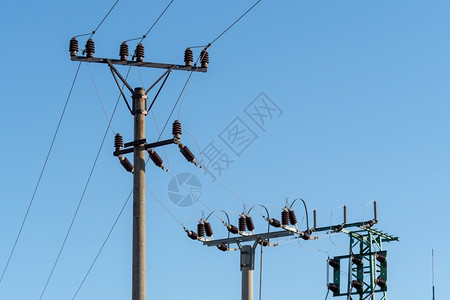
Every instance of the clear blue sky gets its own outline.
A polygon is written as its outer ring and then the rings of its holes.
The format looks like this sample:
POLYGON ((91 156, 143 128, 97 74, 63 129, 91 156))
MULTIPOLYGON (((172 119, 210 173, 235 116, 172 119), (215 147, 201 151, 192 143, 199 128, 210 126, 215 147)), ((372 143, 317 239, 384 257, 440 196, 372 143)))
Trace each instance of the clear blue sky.
MULTIPOLYGON (((431 299, 431 249, 435 248, 437 298, 443 299, 450 281, 447 271, 450 267, 446 254, 450 252, 447 229, 450 191, 450 122, 449 117, 450 73, 450 1, 273 1, 263 0, 256 8, 211 47, 208 74, 196 74, 185 97, 180 115, 181 122, 195 138, 183 133, 183 141, 198 156, 211 142, 233 161, 218 179, 247 202, 253 204, 270 204, 269 211, 277 218, 285 197, 305 199, 309 209, 317 209, 319 226, 328 226, 333 212, 333 224, 341 221, 340 205, 347 204, 349 222, 371 216, 370 201, 377 200, 379 208, 377 228, 400 237, 401 242, 384 245, 389 253, 389 299, 431 299), (280 108, 272 119, 260 127, 244 112, 262 91, 280 108), (225 144, 224 133, 235 122, 244 123, 253 133, 251 144, 234 152, 225 144)), ((78 64, 69 60, 68 43, 72 36, 92 31, 115 1, 8 1, 0 11, 2 47, 0 58, 2 102, 0 117, 3 144, 0 192, 0 270, 4 268, 36 184, 78 64)), ((0 286, 0 300, 39 299, 82 193, 107 125, 107 121, 90 76, 89 67, 108 116, 113 111, 118 92, 107 66, 83 63, 44 174, 14 254, 0 286)), ((188 239, 180 226, 151 194, 147 192, 147 299, 240 299, 239 252, 224 253, 188 239)), ((103 242, 131 189, 132 178, 113 156, 113 133, 109 132, 66 245, 42 299, 50 300, 71 299, 103 242)), ((182 64, 184 48, 209 43, 255 1, 180 1, 176 0, 144 42, 147 60, 182 64)), ((326 292, 326 254, 301 247, 292 241, 275 248, 264 248, 263 299, 324 299, 326 292)), ((131 209, 128 205, 76 299, 131 299, 131 209)), ((94 36, 97 57, 118 57, 119 43, 144 34, 169 1, 121 1, 94 36)), ((198 178, 202 188, 200 199, 211 208, 241 213, 243 205, 239 199, 196 167, 186 162, 175 147, 166 147, 171 174, 189 173, 198 178)), ((147 185, 179 220, 185 220, 185 226, 193 229, 205 208, 200 202, 186 208, 172 203, 168 193, 171 176, 150 164, 147 173, 147 185)), ((169 78, 153 109, 159 129, 163 127, 187 77, 188 73, 174 72, 169 78)), ((328 251, 331 256, 346 254, 348 239, 342 235, 301 244, 306 247, 328 251)), ((128 141, 132 138, 132 118, 121 101, 111 127, 128 141)), ((160 75, 161 71, 144 69, 139 72, 146 88, 160 75)), ((147 139, 156 140, 158 134, 152 114, 147 117, 147 139)), ((227 235, 218 220, 211 216, 216 239, 227 235)), ((131 70, 129 80, 133 87, 142 85, 137 70, 131 70)), ((256 213, 255 224, 262 231, 267 227, 256 213)), ((258 286, 259 255, 255 276, 255 290, 258 286)), ((304 214, 299 204, 296 211, 300 221, 304 214)), ((178 106, 169 123, 178 117, 178 106)), ((238 216, 229 213, 236 225, 238 216)), ((81 49, 86 37, 79 37, 81 49)), ((162 138, 171 136, 168 129, 162 138)))

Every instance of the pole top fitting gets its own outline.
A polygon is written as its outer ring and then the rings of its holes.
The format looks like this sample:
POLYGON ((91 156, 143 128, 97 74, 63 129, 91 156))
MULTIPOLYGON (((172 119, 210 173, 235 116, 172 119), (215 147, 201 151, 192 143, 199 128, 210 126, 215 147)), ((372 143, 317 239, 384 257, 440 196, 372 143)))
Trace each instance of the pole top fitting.
POLYGON ((136 87, 134 90, 133 97, 142 97, 146 99, 147 99, 147 97, 145 89, 142 87, 136 87))

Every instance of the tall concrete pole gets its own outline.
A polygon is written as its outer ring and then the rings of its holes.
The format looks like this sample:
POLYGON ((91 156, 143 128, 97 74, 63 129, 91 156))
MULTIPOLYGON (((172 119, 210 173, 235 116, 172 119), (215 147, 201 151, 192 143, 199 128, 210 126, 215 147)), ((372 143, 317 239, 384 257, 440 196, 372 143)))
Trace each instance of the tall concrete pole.
MULTIPOLYGON (((144 142, 134 145, 134 165, 133 188, 133 254, 132 277, 132 300, 146 300, 146 259, 145 254, 146 250, 145 243, 145 155, 144 142)), ((135 88, 133 96, 134 132, 134 141, 139 141, 145 139, 145 117, 147 113, 146 108, 146 101, 147 97, 143 88, 135 88)))
POLYGON ((250 245, 243 245, 241 249, 241 261, 242 283, 242 295, 241 300, 253 300, 253 274, 254 264, 255 248, 250 245))

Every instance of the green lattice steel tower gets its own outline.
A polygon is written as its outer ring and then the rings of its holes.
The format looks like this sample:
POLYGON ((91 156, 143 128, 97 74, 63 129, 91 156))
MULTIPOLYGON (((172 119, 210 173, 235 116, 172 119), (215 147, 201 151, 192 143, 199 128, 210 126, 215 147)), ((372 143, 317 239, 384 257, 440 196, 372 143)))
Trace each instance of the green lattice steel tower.
POLYGON ((398 237, 395 237, 374 229, 363 226, 359 226, 359 230, 352 231, 342 230, 342 232, 348 234, 350 239, 349 254, 342 256, 338 256, 328 260, 328 263, 333 270, 333 282, 327 286, 333 292, 333 296, 343 296, 358 295, 360 300, 366 299, 375 300, 387 300, 386 292, 388 287, 387 270, 387 251, 383 250, 383 242, 399 241, 398 237), (342 270, 347 268, 346 280, 342 280, 342 270))

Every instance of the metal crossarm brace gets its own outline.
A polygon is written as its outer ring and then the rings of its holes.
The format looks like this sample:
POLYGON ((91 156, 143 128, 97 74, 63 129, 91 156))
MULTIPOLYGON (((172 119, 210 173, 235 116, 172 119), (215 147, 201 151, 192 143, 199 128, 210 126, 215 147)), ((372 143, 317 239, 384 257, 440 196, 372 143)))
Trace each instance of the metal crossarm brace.
MULTIPOLYGON (((367 230, 368 228, 366 229, 366 225, 370 222, 354 222, 356 223, 352 223, 329 226, 316 228, 311 228, 312 233, 313 232, 330 231, 336 231, 337 228, 342 227, 340 228, 357 227, 367 230)), ((371 220, 375 223, 373 224, 377 224, 379 222, 376 220, 371 220)))
POLYGON ((383 238, 383 241, 387 242, 392 241, 399 241, 399 237, 396 237, 371 228, 360 228, 367 231, 373 234, 373 235, 377 235, 383 238))
POLYGON ((238 236, 238 237, 222 239, 214 240, 203 241, 203 244, 211 247, 212 246, 217 246, 223 244, 237 244, 245 242, 256 241, 281 237, 292 236, 296 234, 296 233, 289 231, 275 231, 277 232, 273 232, 257 234, 246 236, 238 236))
MULTIPOLYGON (((145 150, 152 148, 154 148, 171 144, 177 144, 178 140, 174 138, 166 140, 143 145, 145 150)), ((114 151, 112 155, 117 156, 133 152, 134 151, 134 147, 130 147, 132 148, 121 149, 123 150, 114 151)), ((124 146, 128 147, 129 146, 139 145, 143 143, 145 143, 145 138, 144 140, 134 141, 135 142, 126 143, 124 146)))
POLYGON ((117 59, 99 58, 95 57, 93 58, 89 58, 82 56, 72 56, 71 59, 73 61, 77 61, 95 63, 100 63, 117 65, 128 66, 133 66, 153 68, 166 69, 170 69, 186 71, 195 72, 203 72, 203 73, 207 72, 207 68, 204 67, 190 66, 171 64, 164 63, 144 62, 128 61, 124 61, 117 59))

